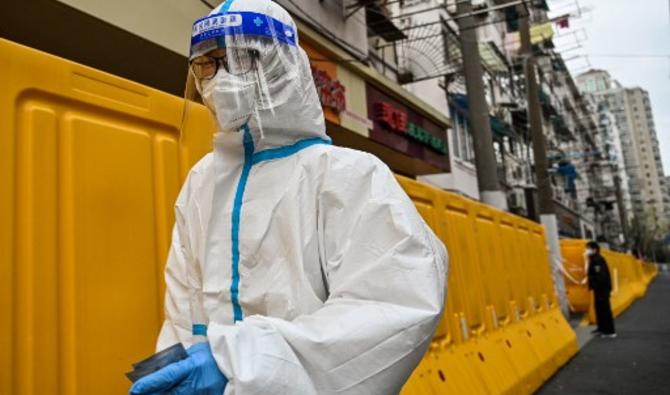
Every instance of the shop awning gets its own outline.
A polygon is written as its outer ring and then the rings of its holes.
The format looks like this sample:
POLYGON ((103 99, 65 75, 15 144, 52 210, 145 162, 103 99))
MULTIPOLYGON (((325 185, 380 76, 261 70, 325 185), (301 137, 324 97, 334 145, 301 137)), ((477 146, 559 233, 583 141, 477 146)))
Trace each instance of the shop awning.
MULTIPOLYGON (((516 134, 508 124, 499 118, 491 115, 489 115, 490 123, 491 128, 493 132, 500 136, 506 136, 516 138, 516 134)), ((464 117, 468 118, 469 109, 467 96, 463 94, 450 94, 450 100, 456 110, 461 113, 464 117)))

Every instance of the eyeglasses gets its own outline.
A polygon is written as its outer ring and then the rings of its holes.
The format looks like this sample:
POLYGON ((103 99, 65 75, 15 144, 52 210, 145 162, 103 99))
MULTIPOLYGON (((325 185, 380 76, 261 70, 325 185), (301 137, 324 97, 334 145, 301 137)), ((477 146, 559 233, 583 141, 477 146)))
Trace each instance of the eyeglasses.
POLYGON ((205 55, 194 58, 190 63, 190 67, 195 77, 202 80, 208 80, 213 78, 216 74, 221 66, 229 73, 233 75, 242 75, 251 71, 254 68, 256 60, 261 56, 258 51, 249 49, 233 48, 227 48, 214 51, 214 55, 205 55))

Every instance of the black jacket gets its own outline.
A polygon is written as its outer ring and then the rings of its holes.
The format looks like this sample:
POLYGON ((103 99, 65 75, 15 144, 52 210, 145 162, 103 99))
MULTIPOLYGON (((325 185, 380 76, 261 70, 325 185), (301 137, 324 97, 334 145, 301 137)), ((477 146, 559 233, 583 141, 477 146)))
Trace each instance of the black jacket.
POLYGON ((588 276, 588 287, 596 292, 611 292, 612 287, 611 282, 611 278, 607 263, 603 257, 599 253, 589 257, 588 276))

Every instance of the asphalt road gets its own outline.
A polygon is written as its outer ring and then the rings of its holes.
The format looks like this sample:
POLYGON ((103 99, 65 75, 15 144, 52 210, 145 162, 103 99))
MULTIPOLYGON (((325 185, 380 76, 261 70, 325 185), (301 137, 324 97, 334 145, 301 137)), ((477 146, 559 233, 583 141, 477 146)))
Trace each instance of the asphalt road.
POLYGON ((589 341, 573 360, 569 363, 538 391, 537 395, 567 394, 571 395, 580 394, 626 395, 635 394, 670 394, 670 273, 661 273, 651 284, 645 297, 637 301, 615 321, 618 337, 614 339, 603 339, 596 337, 589 341))

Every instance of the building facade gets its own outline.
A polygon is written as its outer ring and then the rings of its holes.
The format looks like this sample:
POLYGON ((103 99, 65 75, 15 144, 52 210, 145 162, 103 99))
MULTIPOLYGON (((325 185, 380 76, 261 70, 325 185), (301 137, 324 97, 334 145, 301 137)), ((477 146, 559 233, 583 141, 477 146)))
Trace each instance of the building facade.
MULTIPOLYGON (((292 14, 298 26, 300 44, 308 55, 326 120, 327 132, 336 144, 370 152, 382 159, 396 173, 413 178, 432 174, 449 173, 450 162, 447 132, 451 125, 446 112, 439 111, 439 103, 431 103, 429 97, 420 97, 403 88, 396 61, 390 47, 376 48, 384 42, 391 43, 406 36, 397 28, 400 20, 390 18, 395 9, 380 6, 377 2, 364 2, 332 0, 317 2, 302 0, 278 0, 292 14)), ((184 95, 192 22, 205 15, 222 2, 168 0, 160 4, 160 22, 153 20, 149 24, 143 15, 156 14, 156 2, 152 0, 122 0, 112 3, 93 2, 82 0, 37 0, 33 2, 15 2, 1 6, 9 22, 0 27, 0 36, 180 96, 184 95), (39 21, 31 15, 48 15, 61 24, 50 39, 45 39, 39 21)))
MULTIPOLYGON (((614 183, 616 168, 614 148, 600 149, 610 143, 610 136, 602 130, 600 117, 595 105, 582 95, 552 42, 555 22, 548 18, 546 2, 538 2, 530 8, 531 44, 537 60, 544 133, 550 158, 550 174, 560 233, 563 237, 592 238, 601 233, 611 244, 621 240, 622 228, 617 206, 612 209, 612 202, 616 200, 614 183)), ((479 198, 472 133, 469 121, 468 94, 465 81, 458 20, 460 16, 454 3, 440 8, 441 1, 409 1, 393 11, 409 17, 401 18, 400 30, 406 33, 406 37, 393 44, 398 74, 405 89, 426 98, 440 111, 448 114, 452 122, 449 138, 451 161, 450 172, 423 176, 423 180, 443 188, 457 191, 475 199, 479 198), (427 78, 428 70, 433 71, 438 78, 427 78)), ((537 220, 539 216, 531 134, 529 129, 524 72, 519 31, 519 12, 514 2, 486 1, 473 1, 472 9, 491 126, 499 181, 506 194, 510 211, 537 220)))
MULTIPOLYGON (((300 42, 312 61, 312 69, 324 110, 329 134, 337 144, 372 152, 384 161, 396 172, 476 199, 480 199, 464 74, 457 5, 436 0, 417 0, 398 2, 339 0, 278 0, 294 17, 299 26, 300 42)), ((162 23, 147 23, 136 15, 148 15, 156 8, 153 0, 121 0, 110 3, 79 0, 36 0, 2 5, 9 22, 0 27, 1 36, 177 95, 183 95, 191 24, 216 6, 215 2, 167 0, 161 4, 162 23), (40 20, 29 15, 48 14, 63 25, 46 41, 39 27, 40 20), (112 52, 104 43, 115 43, 112 52)), ((620 157, 626 157, 627 142, 622 140, 623 155, 613 155, 619 145, 605 149, 617 134, 604 124, 612 120, 580 94, 559 53, 552 46, 555 23, 547 17, 547 2, 539 1, 530 6, 531 44, 537 56, 543 127, 547 143, 553 194, 561 232, 564 237, 592 237, 597 233, 615 234, 620 226, 610 224, 618 214, 596 208, 602 203, 609 206, 614 182, 620 179, 623 201, 632 207, 631 193, 636 190, 621 171, 620 157), (617 159, 619 178, 611 173, 617 159), (608 151, 601 156, 590 154, 608 151)), ((538 220, 537 193, 519 31, 519 13, 515 2, 492 0, 473 1, 471 14, 476 34, 500 184, 506 195, 510 212, 538 220)), ((649 138, 649 159, 657 147, 649 138)), ((658 197, 654 190, 640 200, 658 197)), ((649 171, 651 179, 663 173, 649 171)), ((651 166, 651 158, 640 166, 651 166)))
POLYGON ((666 215, 667 205, 665 201, 664 176, 659 146, 648 92, 640 88, 627 88, 622 86, 604 70, 590 70, 578 76, 577 79, 581 90, 590 95, 603 107, 607 108, 615 117, 622 147, 622 153, 627 180, 627 188, 632 210, 628 215, 632 228, 648 227, 650 231, 655 232, 668 228, 669 221, 666 215))

